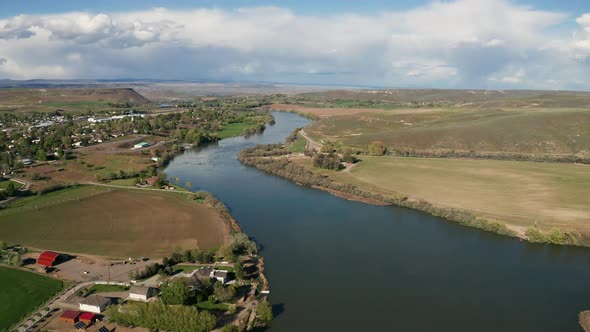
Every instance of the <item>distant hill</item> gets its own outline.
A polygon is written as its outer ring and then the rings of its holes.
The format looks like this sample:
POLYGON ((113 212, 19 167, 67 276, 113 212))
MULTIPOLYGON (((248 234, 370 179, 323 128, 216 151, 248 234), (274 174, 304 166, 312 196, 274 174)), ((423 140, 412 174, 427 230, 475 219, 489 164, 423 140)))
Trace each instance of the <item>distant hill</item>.
POLYGON ((448 90, 426 89, 418 90, 400 89, 398 90, 337 90, 322 92, 305 93, 297 96, 302 100, 317 107, 362 107, 383 108, 401 106, 446 106, 450 107, 521 108, 590 108, 590 92, 562 91, 512 90, 448 90))
POLYGON ((108 108, 109 104, 124 103, 128 103, 134 105, 143 105, 151 102, 149 100, 134 90, 129 88, 109 88, 105 89, 97 88, 72 89, 66 88, 6 88, 0 90, 0 111, 16 112, 53 111, 58 110, 71 111, 73 112, 108 108))

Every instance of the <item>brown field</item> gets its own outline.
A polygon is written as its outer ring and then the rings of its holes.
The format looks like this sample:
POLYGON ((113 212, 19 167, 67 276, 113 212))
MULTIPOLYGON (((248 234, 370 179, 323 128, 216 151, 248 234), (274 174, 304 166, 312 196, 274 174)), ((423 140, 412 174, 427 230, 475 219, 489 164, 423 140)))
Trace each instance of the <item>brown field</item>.
POLYGON ((350 115, 362 113, 372 113, 384 111, 386 110, 382 109, 353 108, 330 108, 312 107, 308 107, 300 105, 278 104, 273 104, 269 106, 270 109, 280 111, 292 111, 307 114, 312 114, 321 118, 342 115, 350 115))
POLYGON ((353 184, 364 190, 390 196, 402 193, 415 200, 423 199, 438 206, 469 210, 480 216, 506 223, 516 230, 521 230, 535 225, 543 229, 572 229, 582 232, 590 232, 590 166, 566 164, 484 160, 377 157, 362 156, 363 161, 346 172, 322 171, 339 182, 353 184))
POLYGON ((39 196, 33 196, 21 200, 0 212, 0 239, 12 243, 16 243, 33 247, 75 253, 80 253, 119 257, 161 257, 171 253, 178 247, 185 249, 193 248, 212 249, 220 246, 229 238, 229 226, 215 209, 190 200, 188 195, 177 193, 148 190, 127 190, 94 186, 84 186, 39 196))
POLYGON ((41 89, 17 88, 10 88, 6 89, 0 89, 0 111, 15 112, 50 112, 58 110, 70 112, 78 112, 92 110, 110 110, 108 103, 113 103, 128 102, 132 104, 145 104, 150 102, 150 101, 132 89, 125 88, 109 89, 57 89, 53 88, 41 89))

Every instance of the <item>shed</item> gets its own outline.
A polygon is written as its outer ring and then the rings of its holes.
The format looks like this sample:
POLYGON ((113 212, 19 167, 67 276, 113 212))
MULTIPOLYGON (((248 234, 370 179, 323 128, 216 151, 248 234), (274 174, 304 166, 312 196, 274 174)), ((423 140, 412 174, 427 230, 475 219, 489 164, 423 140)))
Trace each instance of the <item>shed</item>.
POLYGON ((129 299, 131 300, 135 300, 146 301, 153 296, 154 292, 154 288, 142 286, 132 286, 129 292, 129 299))
POLYGON ((70 310, 66 310, 60 317, 59 319, 63 321, 72 324, 76 324, 74 323, 78 322, 80 313, 79 311, 70 310))
POLYGON ((55 252, 49 251, 44 251, 39 257, 37 260, 37 264, 49 267, 52 267, 60 263, 61 259, 61 254, 55 252))
POLYGON ((107 306, 111 304, 111 300, 112 299, 96 295, 91 295, 83 299, 79 304, 79 310, 82 311, 98 314, 100 314, 105 310, 107 306))
POLYGON ((88 325, 92 324, 95 320, 96 319, 96 315, 92 313, 86 312, 82 313, 78 316, 79 321, 86 323, 88 325))

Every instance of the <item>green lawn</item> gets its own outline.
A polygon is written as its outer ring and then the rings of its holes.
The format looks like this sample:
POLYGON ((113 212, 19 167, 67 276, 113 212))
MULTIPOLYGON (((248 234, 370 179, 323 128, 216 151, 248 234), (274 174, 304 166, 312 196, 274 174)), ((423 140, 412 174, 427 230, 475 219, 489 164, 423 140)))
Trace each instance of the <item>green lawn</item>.
POLYGON ((299 134, 296 140, 289 146, 289 151, 293 152, 294 153, 303 153, 305 150, 305 146, 306 148, 307 141, 304 137, 299 134))
POLYGON ((88 295, 97 293, 116 292, 121 292, 129 290, 129 287, 117 285, 113 285, 95 284, 89 289, 88 294, 88 295))
MULTIPOLYGON (((179 265, 175 265, 171 268, 175 271, 177 271, 181 270, 182 272, 189 273, 195 270, 208 265, 187 265, 177 264, 179 265)), ((234 272, 234 268, 230 266, 215 266, 215 269, 228 271, 229 272, 234 272)))
POLYGON ((241 136, 244 130, 248 128, 252 128, 256 127, 256 124, 252 123, 231 123, 223 126, 223 128, 218 134, 221 139, 232 137, 241 136))
POLYGON ((228 305, 224 303, 212 303, 209 301, 203 301, 205 302, 200 302, 195 306, 200 309, 207 310, 226 311, 229 309, 229 305, 228 305))
POLYGON ((18 189, 18 188, 22 187, 22 184, 14 181, 8 180, 2 180, 4 181, 0 181, 0 189, 4 189, 5 190, 11 182, 15 185, 13 186, 18 189))
POLYGON ((32 273, 4 267, 0 267, 0 331, 6 331, 12 325, 18 322, 27 315, 43 304, 50 298, 62 289, 63 285, 61 281, 42 276, 32 273))

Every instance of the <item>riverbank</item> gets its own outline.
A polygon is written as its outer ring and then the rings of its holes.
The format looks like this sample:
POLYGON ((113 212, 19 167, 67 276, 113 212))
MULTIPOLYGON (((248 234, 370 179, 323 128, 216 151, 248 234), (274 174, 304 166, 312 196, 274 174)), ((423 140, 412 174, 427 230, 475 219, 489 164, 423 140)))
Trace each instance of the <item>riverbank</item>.
POLYGON ((585 332, 590 332, 590 310, 588 310, 581 312, 579 315, 579 322, 585 332))
MULTIPOLYGON (((310 157, 295 156, 286 148, 280 145, 251 148, 240 153, 239 160, 246 165, 252 166, 269 173, 283 177, 304 185, 325 191, 337 196, 366 203, 378 205, 392 205, 419 210, 460 224, 507 236, 521 238, 531 242, 581 246, 590 246, 588 239, 584 234, 573 230, 552 228, 550 229, 537 227, 537 223, 528 225, 508 223, 499 218, 483 213, 439 204, 427 199, 415 198, 406 194, 389 189, 385 190, 374 184, 370 186, 364 181, 350 181, 351 172, 340 172, 318 169, 311 166, 310 157)), ((384 169, 375 174, 382 174, 376 177, 378 183, 383 183, 384 169)), ((440 188, 446 192, 452 189, 452 182, 440 188)), ((550 165, 534 164, 540 167, 551 167, 550 165)), ((498 161, 493 161, 497 163, 506 163, 498 161)), ((353 171, 357 172, 358 166, 353 171)), ((496 203, 500 207, 504 205, 496 203)))

